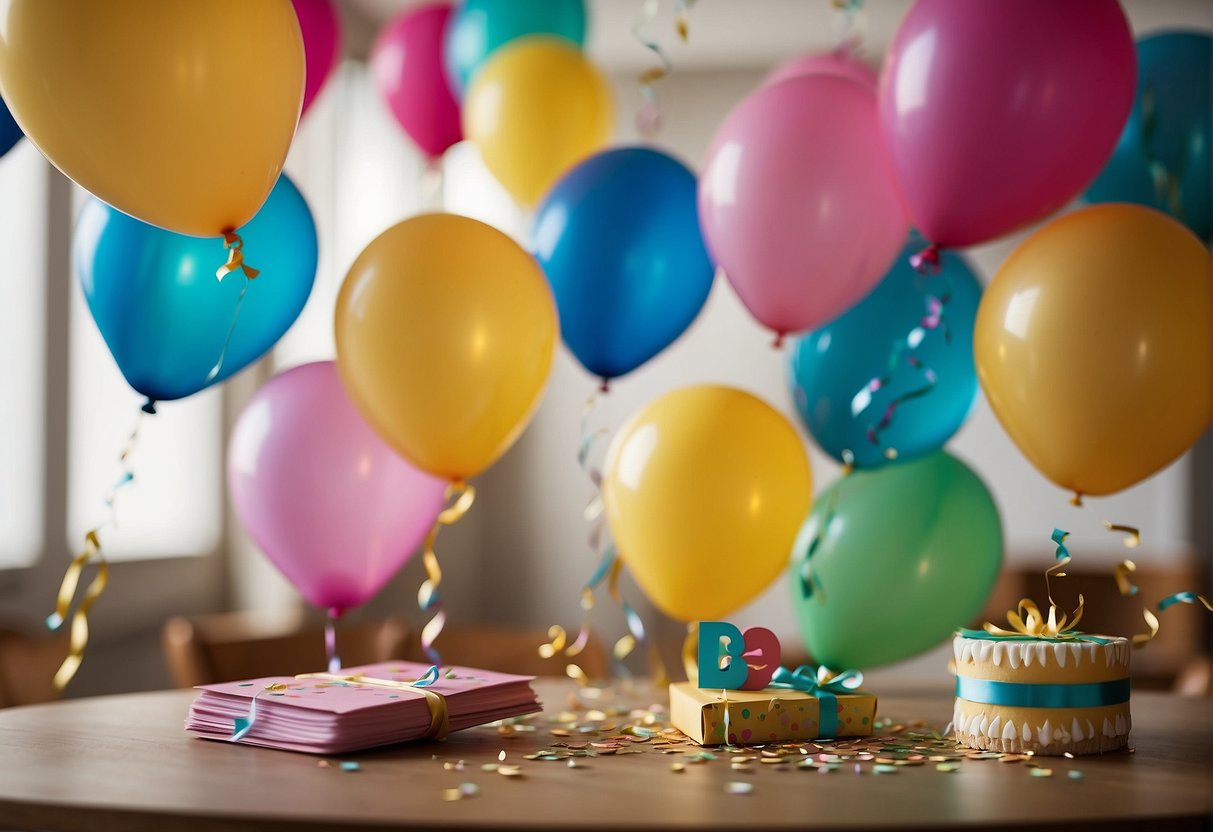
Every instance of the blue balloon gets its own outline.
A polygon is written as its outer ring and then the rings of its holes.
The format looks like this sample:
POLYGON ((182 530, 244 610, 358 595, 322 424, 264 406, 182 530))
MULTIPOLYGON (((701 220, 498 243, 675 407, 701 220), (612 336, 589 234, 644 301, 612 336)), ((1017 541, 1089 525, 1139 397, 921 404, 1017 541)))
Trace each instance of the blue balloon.
POLYGON ((685 165, 665 154, 649 148, 619 148, 590 157, 565 174, 550 191, 536 212, 532 237, 535 253, 554 291, 564 343, 587 370, 605 381, 625 374, 648 361, 676 339, 696 318, 711 289, 715 269, 701 236, 696 207, 696 177, 685 165))
POLYGON ((266 353, 298 317, 312 289, 317 265, 317 238, 313 218, 301 193, 283 174, 258 213, 240 231, 246 263, 262 272, 249 284, 225 354, 224 346, 246 278, 237 271, 218 281, 215 270, 228 260, 222 238, 198 238, 175 233, 141 222, 90 196, 77 221, 73 243, 73 262, 90 310, 105 341, 129 385, 152 402, 186 397, 228 378, 266 353), (223 361, 213 379, 209 375, 223 354, 223 361))
POLYGON ((875 468, 894 458, 904 460, 924 455, 942 446, 959 429, 969 412, 978 389, 971 342, 982 287, 962 257, 949 251, 942 252, 938 275, 919 275, 909 264, 910 255, 922 248, 922 241, 911 241, 882 280, 861 302, 829 323, 800 337, 790 349, 789 378, 798 413, 819 447, 842 463, 851 458, 857 468, 875 468), (935 301, 942 301, 942 313, 934 317, 935 301))
POLYGON ((1211 229, 1210 183, 1211 97, 1210 67, 1213 38, 1202 32, 1173 32, 1145 37, 1137 43, 1138 85, 1133 109, 1109 162, 1084 195, 1090 202, 1130 202, 1157 208, 1177 218, 1202 239, 1209 240, 1211 229))
POLYGON ((0 157, 6 153, 23 137, 23 133, 12 116, 2 98, 0 98, 0 157))
POLYGON ((580 47, 584 43, 586 31, 586 12, 584 0, 465 0, 458 8, 448 24, 444 52, 447 76, 453 90, 461 98, 476 71, 496 49, 515 39, 536 34, 552 35, 563 38, 580 47))

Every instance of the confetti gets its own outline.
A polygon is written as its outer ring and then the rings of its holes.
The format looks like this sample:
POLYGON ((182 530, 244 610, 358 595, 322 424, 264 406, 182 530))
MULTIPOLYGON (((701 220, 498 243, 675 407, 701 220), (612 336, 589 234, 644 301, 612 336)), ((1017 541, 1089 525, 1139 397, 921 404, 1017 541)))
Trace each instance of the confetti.
POLYGON ((497 769, 497 773, 507 777, 523 777, 522 767, 517 765, 500 765, 497 769))
POLYGON ((447 802, 459 801, 463 799, 464 795, 459 788, 447 788, 442 791, 442 799, 447 802))
POLYGON ((498 762, 504 762, 507 756, 505 750, 501 750, 498 755, 498 762))
POLYGON ((686 765, 682 763, 676 762, 671 765, 671 771, 675 773, 681 773, 685 771, 686 765))
POLYGON ((874 774, 889 774, 896 773, 898 769, 896 765, 876 764, 872 769, 874 774))
POLYGON ((359 763, 355 761, 344 761, 340 763, 340 770, 347 772, 354 772, 361 771, 361 767, 359 763))
POLYGON ((943 762, 937 764, 935 767, 936 771, 947 773, 955 773, 960 767, 958 763, 950 762, 943 762))
POLYGON ((738 781, 731 781, 725 784, 725 792, 734 795, 748 795, 754 792, 754 786, 750 783, 738 781))
POLYGON ((1030 775, 1034 777, 1051 777, 1053 773, 1052 769, 1048 768, 1035 767, 1030 769, 1030 775))
POLYGON ((1070 770, 1068 773, 1068 778, 1072 780, 1079 780, 1083 779, 1084 775, 1082 771, 1078 770, 1070 770))

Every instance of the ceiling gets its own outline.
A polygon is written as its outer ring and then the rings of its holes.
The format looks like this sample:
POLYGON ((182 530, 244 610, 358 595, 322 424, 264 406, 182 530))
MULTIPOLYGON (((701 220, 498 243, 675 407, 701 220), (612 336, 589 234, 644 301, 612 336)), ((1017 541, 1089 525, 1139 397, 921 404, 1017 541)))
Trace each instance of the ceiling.
MULTIPOLYGON (((673 23, 674 0, 657 0, 658 13, 648 30, 665 47, 677 71, 764 69, 792 56, 833 47, 843 18, 830 0, 699 0, 690 8, 688 44, 679 43, 673 23)), ((589 52, 609 73, 637 72, 653 64, 653 56, 632 31, 646 0, 587 0, 590 14, 589 52)), ((1207 0, 1121 0, 1137 31, 1180 25, 1210 28, 1210 7, 1207 0)), ((348 54, 364 56, 377 28, 404 9, 421 4, 420 0, 337 0, 343 11, 348 54)), ((863 52, 874 57, 883 53, 911 0, 867 0, 860 15, 864 26, 863 52)), ((517 2, 544 2, 540 0, 513 0, 517 2)))

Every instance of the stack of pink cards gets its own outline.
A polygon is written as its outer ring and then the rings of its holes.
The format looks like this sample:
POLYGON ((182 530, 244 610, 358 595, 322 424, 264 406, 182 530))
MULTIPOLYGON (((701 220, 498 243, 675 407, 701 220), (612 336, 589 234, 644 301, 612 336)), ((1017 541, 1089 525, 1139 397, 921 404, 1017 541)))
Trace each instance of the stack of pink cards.
POLYGON ((187 718, 185 729, 205 738, 301 752, 336 754, 419 739, 442 737, 446 733, 542 710, 527 677, 463 667, 445 667, 440 673, 419 663, 388 662, 342 669, 335 674, 309 674, 298 677, 274 677, 201 686, 187 718))

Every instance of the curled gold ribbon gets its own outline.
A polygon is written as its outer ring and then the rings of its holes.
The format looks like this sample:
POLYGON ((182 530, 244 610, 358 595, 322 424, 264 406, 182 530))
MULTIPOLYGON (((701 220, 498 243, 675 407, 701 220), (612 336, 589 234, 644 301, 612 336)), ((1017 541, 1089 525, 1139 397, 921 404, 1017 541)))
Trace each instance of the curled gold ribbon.
POLYGON ((90 562, 97 561, 97 571, 73 615, 70 631, 69 652, 52 680, 56 690, 64 690, 81 666, 89 638, 88 614, 107 586, 109 568, 100 539, 100 531, 107 526, 116 526, 116 500, 119 490, 134 481, 134 473, 130 466, 130 458, 137 445, 144 414, 156 412, 150 399, 143 407, 127 440, 119 454, 120 476, 103 499, 109 516, 105 523, 86 532, 82 549, 72 560, 65 571, 57 597, 55 609, 46 619, 48 629, 55 631, 65 622, 83 570, 90 562))
POLYGON ((688 681, 694 684, 698 684, 698 648, 699 638, 697 622, 690 622, 687 626, 687 633, 684 639, 681 650, 681 659, 688 681))
POLYGON ((72 617, 68 655, 55 674, 53 681, 56 690, 63 690, 79 670, 89 638, 88 615, 93 605, 102 594, 108 582, 108 563, 104 556, 97 530, 86 531, 83 549, 70 563, 64 575, 59 592, 55 610, 47 619, 47 627, 55 631, 64 621, 77 588, 83 568, 95 558, 98 566, 97 572, 72 617))
POLYGON ((1114 574, 1114 579, 1117 585, 1119 593, 1123 596, 1128 596, 1137 594, 1139 589, 1131 580, 1130 576, 1136 569, 1136 564, 1132 561, 1127 559, 1122 561, 1115 567, 1114 574))
POLYGON ((1123 533, 1127 536, 1123 539, 1123 543, 1126 548, 1135 548, 1139 546, 1141 542, 1141 538, 1140 531, 1135 527, 1126 525, 1113 523, 1109 521, 1104 521, 1104 528, 1111 532, 1115 532, 1123 533))
POLYGON ((1077 607, 1070 618, 1054 604, 1050 603, 1048 614, 1044 616, 1034 601, 1029 598, 1022 598, 1018 603, 1018 609, 1007 613, 1007 619, 1012 629, 1001 628, 987 621, 982 628, 991 635, 1002 636, 1024 636, 1042 638, 1063 639, 1080 635, 1075 629, 1083 614, 1084 598, 1080 593, 1077 607))
POLYGON ((447 507, 441 512, 426 537, 423 546, 423 561, 427 575, 418 592, 418 605, 423 612, 433 611, 434 615, 424 626, 421 633, 421 643, 424 653, 435 666, 442 665, 440 653, 432 646, 445 625, 446 613, 442 608, 439 587, 442 581, 442 573, 435 550, 436 537, 442 527, 455 524, 466 514, 474 502, 476 493, 474 487, 460 480, 449 485, 446 490, 447 507))

